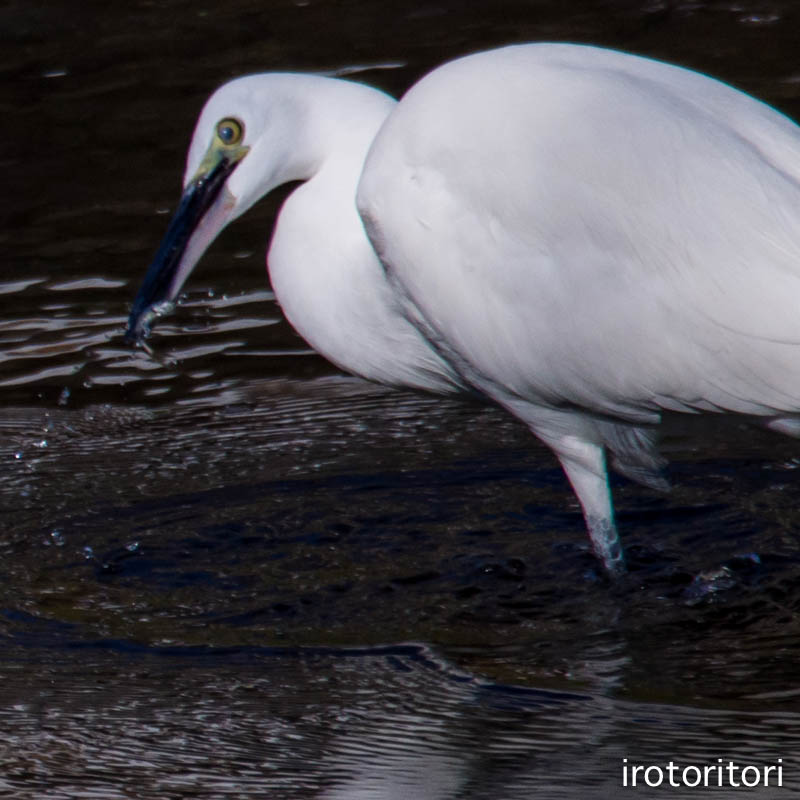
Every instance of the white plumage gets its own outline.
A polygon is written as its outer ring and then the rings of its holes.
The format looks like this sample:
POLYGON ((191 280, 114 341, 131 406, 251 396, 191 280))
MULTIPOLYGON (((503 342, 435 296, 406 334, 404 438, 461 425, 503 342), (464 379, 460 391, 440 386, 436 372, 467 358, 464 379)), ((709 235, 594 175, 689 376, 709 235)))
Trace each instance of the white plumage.
POLYGON ((293 73, 267 73, 238 78, 222 86, 208 100, 198 118, 187 157, 183 199, 133 305, 127 334, 137 340, 147 335, 153 318, 168 311, 198 260, 222 229, 275 188, 289 182, 304 181, 285 201, 277 218, 267 259, 271 283, 281 306, 291 324, 318 352, 348 371, 374 381, 441 392, 454 391, 459 384, 456 376, 405 318, 366 235, 355 205, 355 191, 369 144, 396 101, 384 93, 357 83, 319 76, 293 73), (229 145, 219 140, 218 129, 229 120, 241 126, 242 139, 229 145))
POLYGON ((272 285, 290 321, 316 349, 344 368, 373 380, 438 391, 479 390, 524 421, 557 455, 581 503, 595 550, 609 573, 624 567, 607 482, 605 452, 622 472, 646 484, 663 485, 654 432, 663 410, 740 412, 793 435, 800 427, 794 416, 800 405, 800 129, 783 115, 722 83, 687 70, 613 51, 575 45, 537 44, 504 48, 459 59, 425 76, 397 105, 378 91, 344 81, 299 75, 260 75, 236 80, 214 93, 199 118, 188 157, 184 199, 133 307, 128 332, 140 339, 153 317, 175 298, 191 268, 221 228, 282 182, 305 181, 287 200, 277 221, 268 261, 272 285), (354 206, 356 201, 374 250, 370 246, 354 206))
POLYGON ((372 240, 408 313, 464 378, 524 421, 557 454, 582 504, 595 549, 610 572, 622 567, 607 483, 604 451, 609 449, 622 471, 643 482, 659 483, 653 428, 663 410, 736 412, 757 416, 775 427, 793 432, 793 421, 782 419, 800 409, 800 131, 783 115, 731 87, 691 71, 613 51, 581 46, 541 44, 516 46, 465 57, 433 71, 410 90, 383 125, 370 151, 358 191, 358 204, 372 240))

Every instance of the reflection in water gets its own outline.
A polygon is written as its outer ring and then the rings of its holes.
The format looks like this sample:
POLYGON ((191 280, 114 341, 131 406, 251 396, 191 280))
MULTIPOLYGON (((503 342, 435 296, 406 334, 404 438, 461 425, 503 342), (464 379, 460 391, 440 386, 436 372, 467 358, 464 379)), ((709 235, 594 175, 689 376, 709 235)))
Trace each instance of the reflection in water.
MULTIPOLYGON (((211 89, 234 75, 266 69, 306 69, 356 77, 397 94, 434 64, 470 50, 523 40, 570 40, 615 46, 710 72, 800 117, 796 42, 798 11, 790 0, 528 3, 353 4, 231 2, 213 9, 177 0, 133 7, 91 2, 76 21, 74 6, 56 0, 46 4, 8 2, 0 12, 5 38, 0 102, 16 133, 4 161, 0 338, 0 510, 0 792, 19 798, 459 798, 608 798, 619 794, 623 756, 635 763, 714 763, 719 756, 768 765, 784 758, 785 796, 798 794, 798 520, 795 445, 729 425, 666 437, 675 489, 668 497, 615 485, 633 572, 615 588, 597 579, 577 509, 552 458, 513 422, 491 408, 388 391, 336 376, 285 323, 264 280, 264 242, 280 198, 268 200, 217 242, 196 274, 182 306, 156 329, 152 357, 121 342, 131 297, 165 227, 195 115, 211 89)), ((636 789, 637 796, 665 796, 665 790, 636 789)))
MULTIPOLYGON (((719 754, 740 764, 767 764, 796 751, 800 734, 799 722, 777 709, 758 713, 650 704, 645 715, 637 704, 583 694, 519 688, 490 683, 455 669, 423 646, 405 645, 362 650, 270 650, 257 648, 223 652, 173 648, 150 653, 130 648, 94 648, 65 654, 60 664, 48 667, 49 689, 32 682, 24 667, 24 652, 12 652, 17 661, 0 690, 0 724, 6 732, 0 754, 0 788, 8 792, 23 789, 54 798, 259 797, 392 800, 411 797, 438 800, 446 798, 604 798, 617 796, 621 788, 623 758, 636 763, 714 764, 719 754)), ((754 790, 751 797, 795 796, 800 786, 788 769, 780 795, 754 790)), ((683 790, 681 796, 702 797, 709 789, 683 790)), ((637 791, 647 797, 660 796, 644 787, 637 791)))

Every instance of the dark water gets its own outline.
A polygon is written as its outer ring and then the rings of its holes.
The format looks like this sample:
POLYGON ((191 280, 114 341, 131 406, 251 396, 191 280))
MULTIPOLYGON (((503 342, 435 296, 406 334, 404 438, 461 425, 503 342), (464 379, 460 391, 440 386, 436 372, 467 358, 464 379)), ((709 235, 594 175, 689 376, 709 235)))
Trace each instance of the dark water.
POLYGON ((182 306, 156 329, 153 357, 125 346, 121 335, 130 302, 175 203, 193 119, 210 89, 234 75, 273 68, 348 73, 398 94, 423 72, 450 56, 515 40, 571 40, 614 46, 682 63, 730 81, 800 119, 800 13, 793 2, 527 2, 410 4, 234 1, 216 6, 172 0, 123 5, 9 2, 0 9, 3 147, 0 411, 0 795, 18 798, 487 798, 607 798, 618 794, 782 797, 800 793, 800 587, 797 444, 731 423, 672 426, 664 444, 675 489, 661 496, 619 480, 613 486, 632 573, 615 587, 598 578, 575 502, 553 458, 516 423, 493 408, 381 389, 341 375, 311 352, 284 321, 264 278, 265 243, 279 198, 268 199, 221 237, 196 271, 182 306), (623 788, 623 757, 633 764, 783 764, 783 787, 733 790, 623 788))

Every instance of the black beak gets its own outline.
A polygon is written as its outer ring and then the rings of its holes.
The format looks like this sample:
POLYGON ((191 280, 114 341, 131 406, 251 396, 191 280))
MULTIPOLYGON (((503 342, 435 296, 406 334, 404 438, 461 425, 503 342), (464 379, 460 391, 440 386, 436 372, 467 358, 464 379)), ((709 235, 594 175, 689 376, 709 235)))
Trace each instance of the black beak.
POLYGON ((149 335, 152 321, 172 309, 174 298, 181 286, 172 286, 190 238, 205 214, 217 198, 228 177, 239 161, 222 157, 210 171, 195 178, 187 187, 165 235, 151 264, 132 306, 125 336, 126 340, 140 344, 149 335))

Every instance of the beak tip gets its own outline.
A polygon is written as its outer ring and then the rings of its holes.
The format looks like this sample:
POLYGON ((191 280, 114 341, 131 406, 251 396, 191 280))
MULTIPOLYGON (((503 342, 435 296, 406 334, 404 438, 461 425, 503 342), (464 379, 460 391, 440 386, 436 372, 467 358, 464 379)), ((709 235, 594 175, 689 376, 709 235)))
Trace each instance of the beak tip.
POLYGON ((138 309, 134 306, 133 310, 130 313, 124 335, 124 339, 126 343, 138 346, 150 335, 150 329, 148 317, 148 309, 138 309))
POLYGON ((125 330, 123 339, 125 344, 137 350, 142 349, 151 357, 154 353, 153 349, 149 346, 146 340, 150 333, 150 327, 140 314, 135 320, 132 315, 125 330))
POLYGON ((158 318, 171 312, 175 305, 173 301, 162 301, 139 308, 135 303, 130 314, 124 336, 124 342, 144 349, 148 352, 153 352, 145 342, 150 335, 153 322, 158 318))
POLYGON ((142 345, 148 333, 139 330, 133 329, 129 326, 125 329, 123 339, 126 345, 137 347, 142 345))

